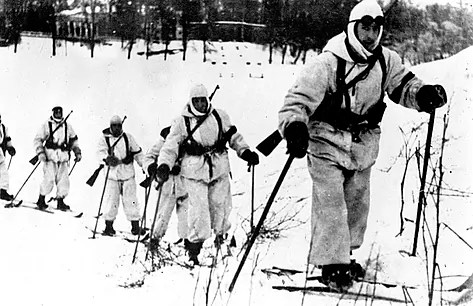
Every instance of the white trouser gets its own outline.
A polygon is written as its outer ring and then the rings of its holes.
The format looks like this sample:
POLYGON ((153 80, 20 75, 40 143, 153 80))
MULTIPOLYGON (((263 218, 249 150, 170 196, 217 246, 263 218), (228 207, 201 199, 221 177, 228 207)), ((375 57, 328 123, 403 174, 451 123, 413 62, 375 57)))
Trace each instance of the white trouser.
POLYGON ((0 163, 0 189, 4 189, 7 191, 8 191, 9 185, 9 177, 7 169, 7 166, 4 159, 4 161, 0 163))
POLYGON ((350 262, 350 251, 359 248, 363 241, 366 228, 370 202, 370 179, 371 167, 361 171, 355 170, 345 170, 332 161, 308 155, 309 171, 313 182, 312 201, 312 237, 309 263, 316 265, 341 264, 350 262))
POLYGON ((40 186, 40 194, 45 196, 50 193, 56 184, 57 190, 56 198, 64 198, 68 195, 70 186, 68 173, 69 167, 69 162, 58 162, 48 161, 43 163, 43 180, 40 186))
POLYGON ((188 231, 189 229, 188 240, 191 242, 202 242, 210 237, 212 229, 218 235, 226 233, 230 226, 228 220, 231 210, 231 201, 227 201, 231 195, 229 175, 223 175, 209 183, 199 180, 184 178, 185 187, 189 195, 188 204, 188 231))
POLYGON ((139 221, 141 217, 140 214, 140 206, 137 199, 136 190, 136 185, 135 178, 133 177, 126 180, 118 180, 108 179, 106 183, 105 198, 106 207, 105 208, 106 213, 103 216, 105 220, 110 221, 114 221, 118 213, 118 209, 120 202, 120 196, 122 201, 125 214, 128 221, 139 221))
POLYGON ((187 197, 188 197, 187 193, 183 187, 182 177, 178 176, 171 176, 170 179, 163 184, 162 189, 161 197, 158 209, 158 213, 153 235, 154 238, 160 238, 165 235, 174 207, 176 207, 176 212, 178 220, 178 234, 179 238, 187 238, 187 216, 188 210, 187 197))

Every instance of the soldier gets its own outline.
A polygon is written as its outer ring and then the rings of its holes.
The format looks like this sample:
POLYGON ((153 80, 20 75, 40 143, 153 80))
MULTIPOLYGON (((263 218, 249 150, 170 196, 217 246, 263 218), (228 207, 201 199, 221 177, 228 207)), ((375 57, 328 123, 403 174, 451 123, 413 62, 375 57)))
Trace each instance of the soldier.
POLYGON ((38 209, 45 210, 48 206, 45 202, 45 196, 50 193, 56 184, 57 189, 57 208, 61 210, 67 210, 71 208, 64 203, 64 198, 68 195, 70 186, 68 173, 70 164, 71 150, 75 155, 74 162, 79 162, 82 157, 77 135, 71 125, 63 117, 63 107, 57 106, 52 109, 53 115, 41 126, 34 139, 34 145, 36 153, 39 159, 43 164, 43 180, 40 186, 40 194, 37 203, 38 209))
POLYGON ((8 152, 12 158, 16 153, 16 151, 12 144, 11 138, 6 127, 2 122, 0 113, 0 144, 1 148, 0 153, 0 199, 8 201, 12 201, 14 197, 8 193, 9 185, 9 176, 7 167, 6 162, 6 152, 8 152))
POLYGON ((126 217, 131 223, 131 231, 133 235, 141 235, 145 233, 144 229, 140 229, 139 223, 140 217, 140 205, 137 200, 134 161, 141 167, 143 155, 141 148, 137 143, 134 137, 129 133, 124 132, 122 128, 122 119, 118 116, 113 116, 110 121, 110 127, 103 130, 103 134, 99 141, 98 148, 98 157, 100 161, 105 163, 109 168, 109 173, 106 184, 105 197, 105 202, 107 206, 107 211, 103 216, 105 220, 105 229, 102 234, 112 236, 117 232, 112 227, 118 213, 118 209, 121 199, 126 217))
POLYGON ((205 240, 210 238, 212 229, 215 234, 217 242, 223 240, 230 226, 228 219, 231 209, 231 202, 227 200, 231 197, 230 182, 229 178, 230 167, 226 143, 237 152, 238 156, 252 165, 256 165, 260 162, 258 155, 249 149, 241 134, 232 127, 228 114, 220 109, 214 109, 210 103, 208 93, 204 85, 198 84, 191 88, 190 97, 181 115, 173 121, 170 132, 161 150, 158 160, 157 176, 159 180, 163 182, 167 180, 171 171, 177 160, 180 160, 181 174, 184 184, 189 196, 188 203, 188 233, 185 245, 190 261, 194 264, 199 264, 198 256, 205 240), (197 129, 193 130, 198 125, 197 129))
POLYGON ((351 251, 362 246, 370 204, 370 177, 371 169, 377 158, 381 131, 379 125, 386 106, 383 100, 385 90, 392 101, 405 107, 424 112, 430 112, 446 103, 446 93, 441 85, 426 85, 403 65, 398 54, 380 45, 384 19, 380 6, 373 0, 363 0, 351 10, 346 31, 332 38, 313 64, 305 68, 287 94, 279 114, 279 130, 286 140, 288 153, 297 158, 303 158, 306 154, 313 186, 312 213, 312 238, 309 263, 321 267, 323 280, 327 285, 343 289, 352 285, 353 279, 364 276, 365 270, 350 257, 351 251))
MULTIPOLYGON (((187 213, 188 209, 187 200, 188 195, 183 185, 183 179, 179 174, 180 170, 177 166, 172 169, 170 179, 163 183, 162 187, 162 194, 158 209, 158 213, 156 223, 150 241, 152 248, 157 248, 160 239, 165 235, 174 207, 176 207, 176 212, 178 220, 178 232, 179 240, 183 240, 187 238, 187 213)), ((157 161, 159 153, 170 130, 170 126, 162 130, 160 134, 160 138, 145 155, 143 161, 143 169, 147 172, 149 176, 153 178, 156 176, 157 168, 157 161)))

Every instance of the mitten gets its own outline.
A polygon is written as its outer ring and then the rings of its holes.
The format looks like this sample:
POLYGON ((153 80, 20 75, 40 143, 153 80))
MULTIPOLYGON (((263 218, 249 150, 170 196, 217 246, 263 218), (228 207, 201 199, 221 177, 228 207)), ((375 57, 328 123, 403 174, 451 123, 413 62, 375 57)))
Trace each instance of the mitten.
POLYGON ((303 158, 305 155, 308 147, 309 135, 307 127, 305 123, 298 121, 294 121, 289 124, 286 128, 284 132, 284 136, 287 142, 287 153, 297 158, 303 158))
POLYGON ((123 160, 122 158, 122 163, 124 164, 128 164, 132 163, 134 159, 134 155, 132 154, 128 154, 123 160))
POLYGON ((104 160, 107 166, 115 167, 116 166, 120 163, 119 162, 118 158, 112 155, 108 155, 110 156, 107 156, 105 160, 104 160))
POLYGON ((248 149, 247 149, 241 154, 241 158, 246 161, 247 161, 249 166, 256 165, 260 164, 259 163, 259 157, 257 153, 252 151, 248 149))
POLYGON ((425 112, 430 113, 434 110, 446 104, 447 100, 447 95, 443 86, 439 85, 424 85, 417 91, 416 97, 420 110, 425 112))
POLYGON ((166 164, 161 164, 157 169, 157 177, 159 181, 164 182, 168 180, 170 172, 170 169, 168 165, 166 164))
POLYGON ((171 170, 171 174, 174 175, 178 175, 180 173, 181 169, 180 165, 177 164, 173 166, 171 170))
POLYGON ((154 178, 156 176, 157 172, 157 164, 154 162, 150 164, 147 169, 148 176, 154 178))
POLYGON ((80 162, 82 158, 82 157, 81 153, 75 153, 75 157, 74 161, 76 162, 80 162))
POLYGON ((10 146, 6 148, 8 152, 10 155, 10 156, 14 156, 16 153, 16 149, 12 146, 10 146))

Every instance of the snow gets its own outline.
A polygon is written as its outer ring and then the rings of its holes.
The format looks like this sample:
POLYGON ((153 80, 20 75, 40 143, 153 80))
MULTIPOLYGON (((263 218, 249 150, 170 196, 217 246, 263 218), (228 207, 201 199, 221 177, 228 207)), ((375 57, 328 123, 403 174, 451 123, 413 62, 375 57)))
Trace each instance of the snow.
MULTIPOLYGON (((202 42, 191 42, 186 63, 182 62, 180 53, 168 56, 156 55, 147 59, 134 51, 130 61, 118 42, 96 48, 93 60, 88 49, 79 45, 62 42, 55 57, 51 56, 51 40, 26 36, 15 55, 12 48, 0 48, 1 115, 10 132, 17 151, 10 168, 10 192, 16 194, 34 167, 27 162, 34 155, 32 140, 37 130, 50 114, 52 106, 63 105, 65 114, 73 111, 69 120, 79 137, 83 158, 71 174, 71 189, 66 201, 75 211, 84 211, 84 217, 77 219, 66 213, 48 214, 25 208, 7 209, 0 205, 0 232, 2 244, 0 255, 0 305, 149 305, 205 305, 207 280, 212 272, 209 305, 288 305, 301 304, 336 305, 339 296, 295 293, 273 290, 270 285, 291 281, 285 277, 274 278, 262 273, 261 269, 277 266, 305 271, 310 233, 311 182, 303 159, 294 161, 267 218, 277 219, 287 215, 295 227, 282 232, 279 239, 256 242, 231 294, 227 291, 242 255, 229 257, 214 270, 204 267, 190 271, 175 264, 152 271, 150 260, 144 261, 146 249, 140 245, 136 262, 131 264, 135 245, 118 238, 98 237, 91 239, 104 181, 101 175, 92 188, 84 183, 98 166, 95 154, 98 140, 112 115, 128 116, 123 128, 134 135, 145 151, 157 138, 160 130, 179 114, 186 100, 189 86, 192 82, 203 82, 211 91, 218 84, 213 104, 228 111, 234 124, 253 148, 276 128, 278 111, 288 88, 303 65, 281 64, 280 54, 276 54, 273 65, 267 64, 268 50, 248 43, 212 43, 206 64, 202 60, 202 42)), ((401 132, 428 120, 428 116, 390 103, 384 120, 380 155, 372 173, 372 206, 364 246, 354 254, 359 262, 378 259, 381 277, 421 288, 410 292, 416 304, 427 304, 427 280, 422 239, 418 239, 421 256, 410 258, 414 226, 407 221, 403 235, 399 236, 400 185, 404 163, 398 156, 404 141, 401 132)), ((448 136, 444 160, 446 168, 445 185, 454 190, 466 191, 463 197, 445 196, 441 198, 441 219, 467 242, 473 242, 471 193, 473 180, 472 144, 473 46, 448 59, 413 67, 413 71, 427 81, 444 85, 450 98, 448 136)), ((442 225, 438 259, 445 287, 452 288, 462 283, 473 271, 472 250, 451 231, 442 225)), ((251 176, 245 163, 232 152, 233 233, 240 249, 248 233, 251 197, 251 176)), ((286 160, 284 143, 270 157, 262 157, 255 171, 255 189, 256 223, 286 160)), ((405 218, 415 219, 418 188, 417 169, 412 163, 407 180, 405 218)), ((36 201, 42 174, 39 166, 17 197, 31 202, 36 201)), ((437 112, 433 147, 438 149, 443 117, 449 109, 445 107, 437 112)), ((147 210, 147 224, 151 223, 158 194, 152 191, 147 210)), ((129 232, 130 226, 121 210, 114 228, 129 232)), ((164 240, 171 242, 177 240, 175 215, 164 240)), ((417 135, 416 145, 425 141, 425 123, 417 135)), ((144 179, 142 171, 137 167, 137 183, 144 179)), ((144 203, 144 191, 138 186, 139 199, 144 203)), ((209 240, 205 245, 206 252, 214 252, 209 240)), ((342 304, 354 304, 355 300, 342 300, 342 304)), ((104 228, 103 220, 99 220, 98 231, 104 228)), ((375 301, 376 305, 392 304, 385 301, 375 301)), ((434 304, 441 303, 437 291, 434 304)), ((170 47, 179 49, 180 43, 176 42, 170 47)), ((138 51, 144 51, 144 45, 138 44, 138 51)), ((301 286, 304 280, 295 276, 301 286)))

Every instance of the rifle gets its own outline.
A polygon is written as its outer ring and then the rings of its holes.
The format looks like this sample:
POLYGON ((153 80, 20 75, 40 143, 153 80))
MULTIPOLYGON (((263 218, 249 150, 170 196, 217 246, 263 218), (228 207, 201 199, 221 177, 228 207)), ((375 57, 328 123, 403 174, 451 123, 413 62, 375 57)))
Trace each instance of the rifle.
POLYGON ((100 164, 100 166, 96 169, 92 175, 86 182, 86 184, 92 187, 94 184, 100 172, 104 167, 104 164, 100 164))
MULTIPOLYGON (((100 172, 104 167, 104 164, 100 164, 98 168, 97 168, 86 182, 86 184, 92 187, 94 184, 100 172)), ((122 137, 123 137, 123 132, 118 139, 111 145, 110 150, 114 150, 113 149, 117 144, 122 137)), ((122 121, 122 125, 127 117, 127 116, 125 115, 122 121)))
POLYGON ((256 146, 257 150, 259 150, 263 155, 267 156, 271 154, 272 152, 278 145, 282 140, 283 139, 281 135, 278 130, 276 130, 266 138, 260 143, 256 146))
MULTIPOLYGON (((69 114, 64 118, 52 132, 44 142, 43 140, 43 145, 50 139, 52 138, 54 133, 66 122, 68 118, 72 113, 73 111, 71 110, 69 114)), ((40 154, 36 154, 33 158, 29 160, 29 163, 33 165, 35 165, 38 161, 39 157, 37 156, 40 154)), ((66 136, 67 138, 67 135, 66 136)))
POLYGON ((210 102, 212 100, 214 95, 218 89, 220 89, 219 85, 217 84, 215 88, 214 89, 214 90, 210 96, 209 97, 210 102))
MULTIPOLYGON (((206 119, 210 116, 211 112, 208 112, 206 115, 201 118, 187 136, 181 143, 185 143, 190 140, 195 131, 201 126, 206 119)), ((151 183, 154 178, 148 176, 138 185, 145 188, 149 187, 151 183)), ((209 97, 210 102, 211 101, 217 90, 220 89, 219 85, 217 84, 212 93, 209 97)), ((182 157, 178 157, 178 159, 176 162, 177 166, 178 164, 179 166, 182 159, 182 157)), ((232 127, 225 133, 226 135, 231 129, 232 131, 232 127)), ((236 132, 236 128, 235 126, 235 130, 232 135, 236 132)))

